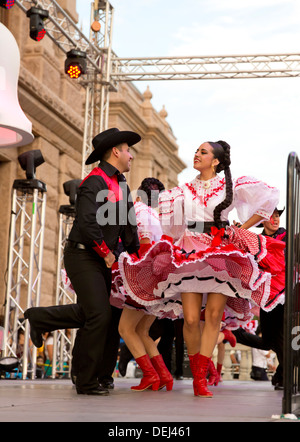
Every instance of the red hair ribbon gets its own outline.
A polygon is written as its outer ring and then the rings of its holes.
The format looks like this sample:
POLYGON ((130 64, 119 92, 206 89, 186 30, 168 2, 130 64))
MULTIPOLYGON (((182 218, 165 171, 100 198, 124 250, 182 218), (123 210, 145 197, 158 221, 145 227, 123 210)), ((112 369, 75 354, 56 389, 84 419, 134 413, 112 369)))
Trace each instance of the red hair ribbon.
POLYGON ((214 226, 212 227, 211 228, 211 234, 213 237, 212 243, 211 245, 212 247, 216 247, 220 245, 222 241, 222 237, 223 237, 225 233, 225 229, 224 228, 218 229, 218 228, 214 226))

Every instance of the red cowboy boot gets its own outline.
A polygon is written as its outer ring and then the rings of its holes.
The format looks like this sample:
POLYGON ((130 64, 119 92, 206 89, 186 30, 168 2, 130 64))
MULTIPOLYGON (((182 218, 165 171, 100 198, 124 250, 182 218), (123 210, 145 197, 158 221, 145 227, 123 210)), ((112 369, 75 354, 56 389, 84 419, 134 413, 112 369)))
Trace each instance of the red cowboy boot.
POLYGON ((156 391, 159 389, 160 383, 160 378, 153 366, 149 357, 147 353, 146 355, 140 357, 136 359, 136 361, 140 367, 143 373, 143 377, 139 385, 131 387, 132 390, 137 391, 143 391, 147 389, 152 388, 152 390, 156 391))
POLYGON ((210 386, 219 384, 218 383, 218 378, 219 376, 214 364, 212 360, 210 359, 208 367, 208 373, 209 377, 208 378, 208 385, 210 386))
POLYGON ((211 361, 209 364, 208 372, 209 374, 208 385, 212 386, 213 385, 217 386, 220 383, 218 382, 222 382, 221 372, 222 370, 222 364, 217 363, 217 370, 215 367, 214 363, 211 361))
POLYGON ((228 341, 231 346, 234 347, 236 346, 236 338, 233 333, 230 330, 226 329, 225 329, 221 331, 224 335, 224 340, 228 341))
POLYGON ((222 364, 217 363, 217 368, 218 378, 218 382, 222 382, 222 364))
POLYGON ((207 398, 211 398, 213 395, 207 388, 207 382, 206 378, 208 369, 208 366, 210 358, 207 357, 198 353, 194 355, 189 355, 190 365, 192 373, 194 378, 193 385, 194 391, 194 395, 207 398))
POLYGON ((161 389, 165 387, 166 386, 167 391, 171 391, 173 387, 173 378, 171 374, 167 368, 164 362, 162 355, 158 355, 151 358, 151 361, 154 367, 160 378, 160 382, 159 389, 161 389))

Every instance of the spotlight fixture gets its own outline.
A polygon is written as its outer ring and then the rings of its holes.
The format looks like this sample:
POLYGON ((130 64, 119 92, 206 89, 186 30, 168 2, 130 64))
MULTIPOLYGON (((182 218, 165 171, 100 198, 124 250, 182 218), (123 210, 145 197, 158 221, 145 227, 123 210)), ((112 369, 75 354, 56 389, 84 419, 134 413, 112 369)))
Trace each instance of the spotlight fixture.
POLYGON ((67 196, 69 196, 69 204, 67 205, 61 205, 59 209, 59 213, 68 217, 75 218, 75 204, 77 195, 77 191, 82 181, 81 179, 75 179, 65 182, 63 185, 64 191, 67 196))
POLYGON ((92 23, 91 27, 92 31, 96 33, 99 32, 100 32, 101 26, 100 22, 96 20, 92 23))
POLYGON ((0 372, 10 372, 14 370, 19 368, 19 361, 17 358, 13 357, 4 357, 0 359, 0 372))
POLYGON ((26 171, 26 178, 30 180, 35 178, 36 167, 37 167, 44 163, 44 159, 42 154, 40 150, 33 150, 25 152, 18 156, 18 160, 20 165, 22 169, 26 171))
POLYGON ((86 73, 87 69, 86 57, 86 53, 82 51, 76 49, 72 49, 67 53, 67 57, 65 61, 65 73, 69 75, 71 77, 69 78, 73 78, 78 79, 81 75, 86 73))
POLYGON ((63 185, 64 191, 67 196, 69 196, 70 205, 74 205, 76 200, 77 195, 77 191, 82 181, 81 179, 76 179, 65 182, 63 185))
POLYGON ((14 6, 15 2, 15 0, 0 0, 0 7, 2 7, 6 9, 10 9, 14 6))
POLYGON ((33 40, 38 41, 42 40, 46 33, 45 29, 44 28, 44 21, 48 18, 49 14, 50 13, 46 10, 39 8, 33 7, 28 10, 26 14, 30 19, 30 36, 33 40))

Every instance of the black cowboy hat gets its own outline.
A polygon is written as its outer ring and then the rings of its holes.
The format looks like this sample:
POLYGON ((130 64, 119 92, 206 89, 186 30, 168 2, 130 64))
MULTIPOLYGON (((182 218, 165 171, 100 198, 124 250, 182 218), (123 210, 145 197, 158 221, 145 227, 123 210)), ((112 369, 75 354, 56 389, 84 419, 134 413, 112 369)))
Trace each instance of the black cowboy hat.
MULTIPOLYGON (((276 210, 278 212, 279 216, 279 218, 284 211, 285 209, 285 206, 283 209, 279 209, 276 207, 273 212, 273 214, 276 210)), ((255 227, 259 228, 263 228, 264 227, 263 223, 261 223, 255 227)))
POLYGON ((139 142, 141 139, 140 135, 134 132, 128 131, 121 131, 116 128, 111 128, 100 133, 93 138, 92 143, 95 150, 90 154, 85 163, 87 165, 92 164, 97 161, 101 160, 105 152, 113 147, 123 143, 127 143, 129 147, 139 142))

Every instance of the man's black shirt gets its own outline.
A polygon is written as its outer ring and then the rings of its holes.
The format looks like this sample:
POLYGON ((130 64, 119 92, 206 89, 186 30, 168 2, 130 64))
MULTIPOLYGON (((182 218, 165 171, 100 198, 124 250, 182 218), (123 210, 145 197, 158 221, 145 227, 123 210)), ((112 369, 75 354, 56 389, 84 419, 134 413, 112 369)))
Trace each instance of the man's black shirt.
POLYGON ((81 243, 92 248, 98 247, 100 251, 106 245, 112 252, 117 251, 120 237, 125 250, 131 253, 137 252, 139 245, 134 208, 128 185, 124 176, 114 166, 102 160, 97 167, 83 180, 78 190, 75 207, 76 211, 75 218, 69 237, 71 241, 81 243))

